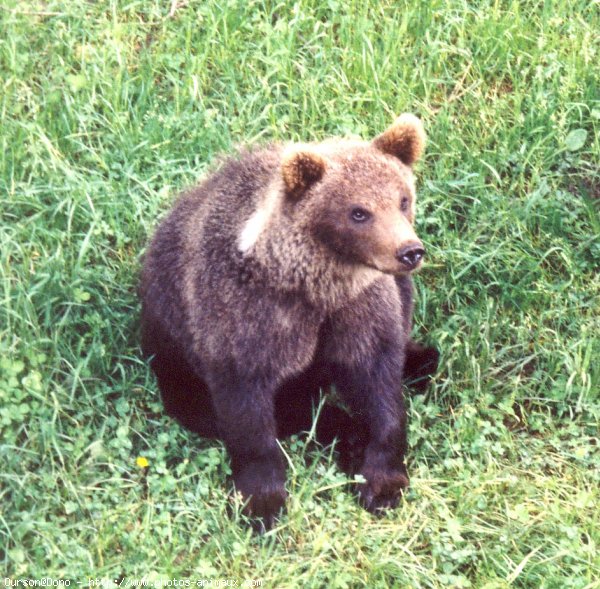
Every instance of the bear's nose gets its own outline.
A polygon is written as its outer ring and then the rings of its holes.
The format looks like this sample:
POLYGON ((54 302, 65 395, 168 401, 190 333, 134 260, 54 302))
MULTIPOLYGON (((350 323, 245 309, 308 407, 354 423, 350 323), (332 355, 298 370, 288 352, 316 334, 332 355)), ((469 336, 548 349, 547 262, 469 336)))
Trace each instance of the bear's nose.
POLYGON ((421 245, 409 244, 399 249, 396 253, 396 257, 407 269, 412 270, 419 264, 425 254, 425 251, 421 245))

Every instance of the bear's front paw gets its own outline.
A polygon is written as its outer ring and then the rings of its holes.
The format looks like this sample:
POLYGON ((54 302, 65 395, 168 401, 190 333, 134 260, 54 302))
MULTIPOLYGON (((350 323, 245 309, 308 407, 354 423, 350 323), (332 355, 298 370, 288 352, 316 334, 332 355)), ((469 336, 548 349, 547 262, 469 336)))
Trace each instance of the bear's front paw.
POLYGON ((408 488, 409 484, 409 480, 408 475, 404 466, 400 468, 392 470, 378 470, 364 469, 362 473, 366 481, 359 485, 359 496, 361 505, 370 512, 376 514, 386 509, 397 507, 401 495, 404 489, 408 488))
POLYGON ((234 478, 235 487, 241 494, 245 502, 244 513, 254 519, 253 526, 257 531, 265 531, 273 527, 276 518, 284 506, 287 495, 285 488, 285 480, 275 472, 265 473, 263 469, 257 469, 247 468, 234 478))

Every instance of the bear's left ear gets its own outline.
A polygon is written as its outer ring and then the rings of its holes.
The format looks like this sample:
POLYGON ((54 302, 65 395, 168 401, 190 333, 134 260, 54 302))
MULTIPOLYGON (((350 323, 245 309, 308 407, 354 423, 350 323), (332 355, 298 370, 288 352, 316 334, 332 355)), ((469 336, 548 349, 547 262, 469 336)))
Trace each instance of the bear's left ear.
POLYGON ((394 156, 401 160, 404 164, 411 166, 414 162, 418 160, 422 153, 426 142, 426 135, 421 121, 415 116, 408 113, 404 113, 398 117, 394 123, 385 131, 373 140, 373 146, 383 152, 394 156))
POLYGON ((326 166, 325 160, 318 154, 314 152, 299 146, 294 146, 284 154, 281 166, 281 171, 285 186, 286 192, 291 196, 298 197, 314 184, 320 180, 325 172, 326 166))

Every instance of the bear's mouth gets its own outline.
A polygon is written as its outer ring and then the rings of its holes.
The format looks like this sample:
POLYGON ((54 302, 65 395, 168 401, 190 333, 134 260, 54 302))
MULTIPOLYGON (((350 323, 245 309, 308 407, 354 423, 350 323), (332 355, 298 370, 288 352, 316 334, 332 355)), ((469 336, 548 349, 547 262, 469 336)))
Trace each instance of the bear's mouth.
POLYGON ((422 265, 424 251, 421 247, 422 253, 412 263, 408 260, 403 260, 400 254, 403 251, 399 249, 395 256, 382 256, 378 259, 374 257, 368 257, 363 254, 367 252, 352 251, 335 243, 327 243, 328 248, 336 254, 338 260, 347 265, 354 268, 361 267, 377 271, 381 273, 396 276, 405 276, 419 270, 422 265))
POLYGON ((377 263, 376 261, 368 261, 361 263, 365 266, 377 270, 382 273, 394 276, 404 276, 409 275, 421 269, 423 263, 422 258, 414 264, 406 264, 396 259, 395 259, 388 264, 377 263))

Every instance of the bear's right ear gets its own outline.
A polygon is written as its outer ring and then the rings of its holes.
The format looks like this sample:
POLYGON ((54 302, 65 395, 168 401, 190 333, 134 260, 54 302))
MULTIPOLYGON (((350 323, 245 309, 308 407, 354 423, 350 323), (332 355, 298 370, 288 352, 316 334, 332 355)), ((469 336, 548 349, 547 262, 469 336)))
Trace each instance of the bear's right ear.
POLYGON ((398 117, 394 123, 385 131, 373 140, 374 147, 399 159, 406 165, 411 166, 414 162, 418 160, 422 153, 425 145, 426 137, 422 122, 415 116, 408 113, 404 113, 398 117))
POLYGON ((301 147, 292 148, 283 155, 281 167, 282 176, 287 194, 296 198, 302 195, 311 186, 322 178, 326 168, 325 160, 318 154, 301 147))

